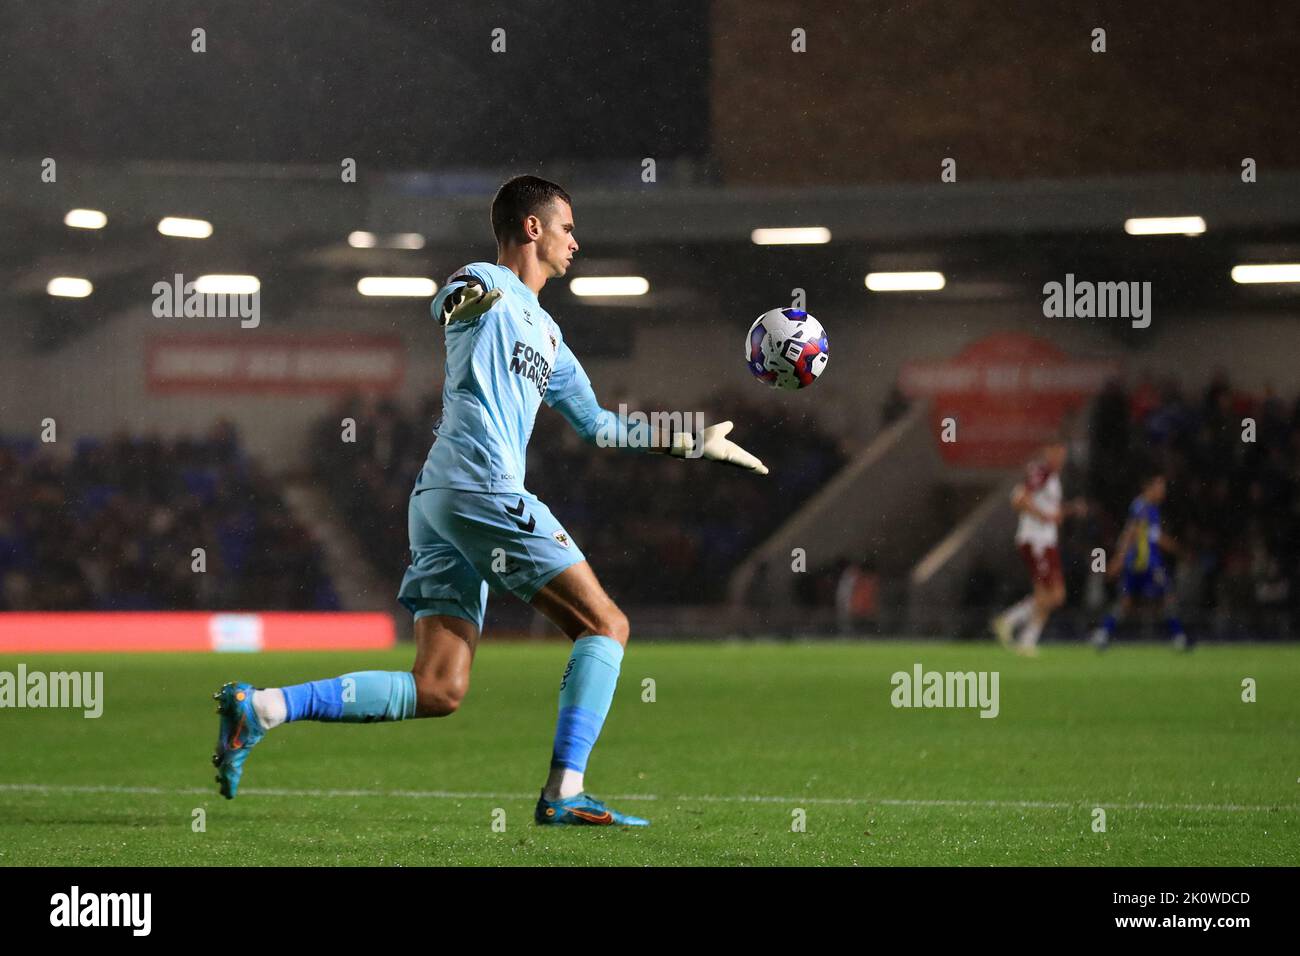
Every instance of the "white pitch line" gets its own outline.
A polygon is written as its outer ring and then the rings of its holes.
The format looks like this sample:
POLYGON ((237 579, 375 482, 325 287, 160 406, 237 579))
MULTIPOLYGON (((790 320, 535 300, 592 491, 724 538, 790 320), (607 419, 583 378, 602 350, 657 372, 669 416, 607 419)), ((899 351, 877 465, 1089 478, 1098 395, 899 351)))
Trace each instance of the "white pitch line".
POLYGON ((1012 809, 1059 809, 1098 808, 1125 810, 1185 811, 1206 812, 1238 812, 1289 811, 1300 810, 1300 805, 1290 806, 1219 804, 1171 804, 1144 802, 1123 803, 1080 801, 1033 801, 873 798, 832 798, 753 796, 697 796, 676 798, 701 802, 756 802, 760 803, 844 805, 862 804, 905 807, 938 807, 1012 809))
MULTIPOLYGON (((611 801, 653 801, 711 803, 758 803, 797 806, 806 804, 847 806, 860 805, 907 807, 945 807, 979 809, 1092 809, 1210 812, 1292 812, 1300 810, 1300 805, 1182 804, 1142 802, 1036 801, 883 798, 877 797, 832 797, 741 795, 681 795, 667 798, 652 794, 610 795, 611 801)), ((240 790, 242 795, 305 798, 383 797, 394 798, 465 800, 475 799, 533 800, 533 793, 520 793, 426 790, 320 789, 248 788, 240 790)), ((219 796, 213 787, 168 788, 97 785, 0 784, 0 792, 25 792, 81 794, 202 795, 219 796)))

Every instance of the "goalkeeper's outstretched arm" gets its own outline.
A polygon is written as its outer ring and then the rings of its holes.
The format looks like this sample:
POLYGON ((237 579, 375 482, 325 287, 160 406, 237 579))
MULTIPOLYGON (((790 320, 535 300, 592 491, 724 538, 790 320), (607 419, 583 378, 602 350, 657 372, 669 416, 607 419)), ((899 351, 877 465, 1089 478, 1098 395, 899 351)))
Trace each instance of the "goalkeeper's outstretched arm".
POLYGON ((656 435, 647 420, 630 425, 622 416, 600 406, 587 378, 569 355, 577 371, 560 391, 547 391, 547 403, 561 413, 584 441, 603 447, 616 447, 640 451, 661 453, 680 458, 703 458, 766 475, 769 470, 759 459, 727 438, 735 425, 729 421, 708 426, 697 436, 687 432, 656 435))

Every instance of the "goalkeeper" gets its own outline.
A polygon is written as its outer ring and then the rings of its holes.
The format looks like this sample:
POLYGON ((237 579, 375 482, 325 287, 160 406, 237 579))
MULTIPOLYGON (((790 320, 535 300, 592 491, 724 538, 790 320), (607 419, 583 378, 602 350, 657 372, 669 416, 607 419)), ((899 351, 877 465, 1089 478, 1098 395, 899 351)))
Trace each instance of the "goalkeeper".
POLYGON ((587 442, 653 449, 680 458, 705 458, 766 475, 764 464, 728 439, 730 421, 708 427, 699 434, 650 435, 599 406, 584 370, 536 296, 549 279, 564 277, 577 250, 570 197, 558 185, 529 175, 506 181, 493 200, 491 218, 498 245, 498 263, 475 262, 456 272, 432 302, 433 314, 445 328, 446 362, 442 420, 408 503, 410 559, 397 599, 413 614, 417 658, 410 672, 365 671, 293 686, 264 689, 240 682, 226 684, 216 695, 221 726, 214 760, 222 795, 234 798, 249 750, 274 726, 298 720, 365 722, 451 715, 464 699, 486 607, 489 581, 535 607, 569 636, 574 645, 559 685, 559 710, 548 776, 533 814, 538 825, 647 825, 649 821, 611 809, 584 789, 584 772, 611 703, 630 629, 626 617, 604 590, 578 547, 546 506, 524 488, 526 446, 541 402, 556 408, 587 442))

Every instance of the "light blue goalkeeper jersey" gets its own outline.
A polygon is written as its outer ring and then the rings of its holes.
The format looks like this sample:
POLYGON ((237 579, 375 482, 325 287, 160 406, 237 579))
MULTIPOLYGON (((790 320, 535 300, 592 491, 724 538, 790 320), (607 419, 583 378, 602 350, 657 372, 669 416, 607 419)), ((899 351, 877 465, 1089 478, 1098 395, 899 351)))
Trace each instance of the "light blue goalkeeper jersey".
POLYGON ((455 272, 431 303, 432 315, 440 315, 445 297, 467 284, 458 276, 471 275, 482 283, 484 290, 501 289, 502 297, 486 314, 472 322, 456 322, 445 328, 446 358, 442 421, 435 427, 436 437, 413 490, 442 488, 491 493, 516 493, 524 490, 527 445, 541 401, 560 411, 586 441, 594 443, 598 433, 613 437, 625 432, 616 415, 599 407, 585 371, 564 341, 558 325, 541 306, 537 297, 509 268, 488 262, 474 262, 455 272))

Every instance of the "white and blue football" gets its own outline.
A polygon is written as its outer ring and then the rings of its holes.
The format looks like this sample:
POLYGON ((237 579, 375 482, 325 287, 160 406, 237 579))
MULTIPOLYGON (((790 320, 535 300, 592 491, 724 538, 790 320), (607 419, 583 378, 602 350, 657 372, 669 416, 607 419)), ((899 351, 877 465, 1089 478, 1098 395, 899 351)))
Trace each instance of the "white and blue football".
POLYGON ((807 312, 791 308, 780 308, 763 313, 751 326, 746 341, 746 363, 755 378, 774 387, 790 390, 802 389, 813 384, 825 369, 829 358, 829 345, 826 333, 819 321, 807 312))

